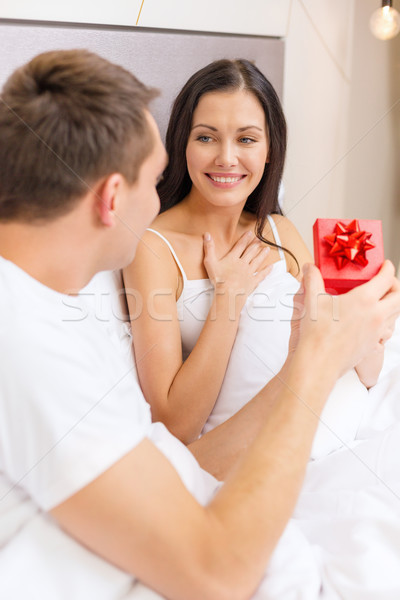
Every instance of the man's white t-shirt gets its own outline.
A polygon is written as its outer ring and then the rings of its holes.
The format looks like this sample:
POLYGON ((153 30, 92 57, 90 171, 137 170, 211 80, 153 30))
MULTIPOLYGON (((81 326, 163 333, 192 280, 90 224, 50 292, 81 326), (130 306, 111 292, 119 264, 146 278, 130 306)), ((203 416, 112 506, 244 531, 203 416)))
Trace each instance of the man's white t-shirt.
POLYGON ((185 484, 201 503, 206 503, 217 487, 217 481, 201 469, 189 451, 160 424, 152 425, 150 410, 139 388, 125 323, 114 314, 106 320, 94 310, 93 298, 97 300, 95 287, 80 296, 63 295, 42 285, 12 263, 0 257, 0 547, 0 597, 9 600, 60 600, 115 600, 128 597, 135 579, 105 562, 66 535, 46 512, 62 502, 92 481, 132 449, 145 437, 150 438, 174 465, 185 484))

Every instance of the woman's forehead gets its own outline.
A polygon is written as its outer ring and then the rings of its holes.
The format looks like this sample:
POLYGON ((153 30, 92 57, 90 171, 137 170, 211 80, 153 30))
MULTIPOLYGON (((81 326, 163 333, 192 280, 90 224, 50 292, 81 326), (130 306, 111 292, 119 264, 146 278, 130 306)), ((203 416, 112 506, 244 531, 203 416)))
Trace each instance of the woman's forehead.
MULTIPOLYGON (((258 98, 250 91, 241 89, 230 91, 214 91, 206 93, 201 97, 193 115, 192 125, 194 126, 198 123, 209 120, 222 121, 229 121, 232 125, 240 123, 242 127, 253 125, 264 128, 266 118, 264 110, 258 98)), ((212 122, 204 124, 212 124, 212 122)))

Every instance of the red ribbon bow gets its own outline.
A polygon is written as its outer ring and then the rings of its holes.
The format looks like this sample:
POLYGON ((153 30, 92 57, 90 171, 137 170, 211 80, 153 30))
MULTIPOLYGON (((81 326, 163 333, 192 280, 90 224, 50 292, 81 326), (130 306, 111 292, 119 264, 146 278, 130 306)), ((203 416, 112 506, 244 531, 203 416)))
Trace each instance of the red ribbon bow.
POLYGON ((334 233, 323 237, 330 244, 331 248, 328 253, 335 261, 337 268, 342 269, 349 261, 364 267, 368 264, 365 253, 376 246, 368 240, 373 234, 369 232, 361 231, 358 220, 354 220, 346 226, 344 223, 338 222, 335 227, 334 233))

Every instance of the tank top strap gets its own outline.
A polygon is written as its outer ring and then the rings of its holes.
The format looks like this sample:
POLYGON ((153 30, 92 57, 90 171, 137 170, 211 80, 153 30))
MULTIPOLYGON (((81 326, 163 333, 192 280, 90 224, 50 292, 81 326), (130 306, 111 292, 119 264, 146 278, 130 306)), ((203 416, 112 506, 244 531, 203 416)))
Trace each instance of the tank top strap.
MULTIPOLYGON (((267 215, 267 218, 271 227, 275 241, 275 243, 281 246, 282 245, 280 239, 278 232, 277 227, 271 215, 267 215)), ((285 260, 285 257, 284 252, 281 247, 278 248, 279 255, 282 260, 285 260)))
POLYGON ((147 231, 153 232, 155 234, 163 240, 168 247, 181 273, 184 281, 187 281, 186 273, 185 272, 172 246, 170 242, 158 231, 148 227, 147 231))

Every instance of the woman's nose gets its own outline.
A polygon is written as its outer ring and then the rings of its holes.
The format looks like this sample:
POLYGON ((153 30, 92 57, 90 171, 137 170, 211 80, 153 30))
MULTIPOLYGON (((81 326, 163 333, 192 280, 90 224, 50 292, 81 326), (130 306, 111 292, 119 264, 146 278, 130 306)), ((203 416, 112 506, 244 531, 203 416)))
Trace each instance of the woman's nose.
POLYGON ((238 160, 234 144, 228 142, 220 145, 218 154, 215 161, 217 165, 225 167, 230 166, 234 166, 238 164, 238 160))

